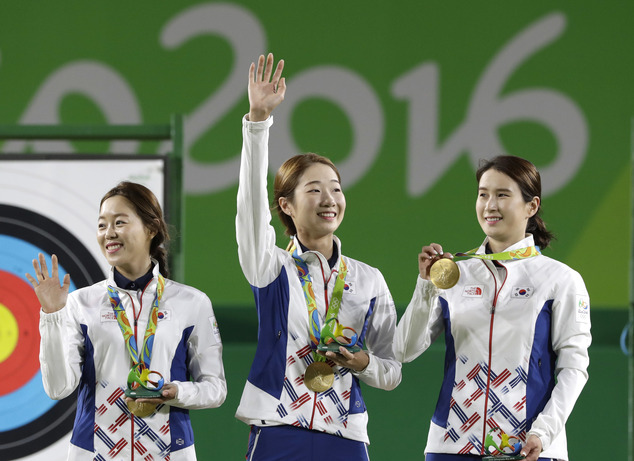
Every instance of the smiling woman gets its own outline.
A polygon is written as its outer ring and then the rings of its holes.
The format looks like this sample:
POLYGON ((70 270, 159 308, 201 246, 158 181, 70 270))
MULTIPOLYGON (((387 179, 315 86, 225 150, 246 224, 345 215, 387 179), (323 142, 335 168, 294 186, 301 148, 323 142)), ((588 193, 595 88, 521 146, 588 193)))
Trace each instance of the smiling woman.
POLYGON ((382 274, 376 269, 342 254, 341 241, 334 235, 344 218, 346 203, 338 170, 329 159, 312 153, 294 156, 283 163, 275 177, 273 206, 291 239, 287 250, 276 247, 268 200, 266 182, 268 166, 268 131, 273 122, 271 113, 284 99, 286 84, 282 77, 283 61, 273 70, 273 57, 270 53, 267 59, 262 56, 249 69, 249 114, 243 118, 243 145, 238 196, 236 232, 242 269, 254 292, 259 317, 259 330, 257 351, 236 416, 251 426, 247 458, 252 461, 278 459, 320 460, 324 458, 323 446, 328 445, 328 458, 334 460, 368 460, 367 412, 361 391, 361 382, 387 391, 395 388, 401 381, 401 366, 394 358, 392 346, 396 317, 393 301, 382 274))
POLYGON ((101 201, 97 232, 98 243, 111 268, 108 279, 69 293, 70 274, 64 274, 61 287, 58 258, 53 254, 51 272, 42 253, 33 262, 35 277, 27 274, 42 307, 40 318, 40 363, 45 391, 52 399, 63 399, 79 387, 77 409, 68 459, 81 460, 104 459, 134 459, 135 454, 166 460, 195 460, 196 456, 188 409, 218 407, 227 396, 222 359, 222 344, 209 298, 200 291, 164 278, 168 273, 165 244, 168 240, 167 227, 158 201, 150 190, 139 184, 124 181, 105 194, 101 201))
POLYGON ((334 164, 327 158, 311 153, 298 155, 290 159, 283 164, 275 178, 274 187, 274 207, 277 211, 280 219, 286 228, 286 235, 290 236, 297 235, 299 240, 308 247, 319 251, 328 258, 332 256, 333 246, 333 235, 343 220, 346 204, 345 197, 341 188, 341 179, 338 171, 334 164))
POLYGON ((478 193, 475 207, 477 218, 486 238, 480 247, 456 256, 472 256, 469 260, 456 263, 460 268, 457 282, 444 286, 430 278, 431 266, 454 258, 436 242, 424 247, 419 255, 419 276, 413 297, 398 325, 395 341, 395 352, 400 361, 410 362, 426 351, 444 330, 446 347, 445 375, 437 405, 431 423, 425 452, 427 461, 461 461, 483 456, 505 454, 520 455, 528 461, 559 459, 568 459, 564 425, 588 378, 588 347, 591 343, 589 297, 581 276, 566 265, 541 254, 553 237, 541 218, 541 177, 535 166, 527 160, 513 156, 500 156, 482 162, 476 174, 478 193))

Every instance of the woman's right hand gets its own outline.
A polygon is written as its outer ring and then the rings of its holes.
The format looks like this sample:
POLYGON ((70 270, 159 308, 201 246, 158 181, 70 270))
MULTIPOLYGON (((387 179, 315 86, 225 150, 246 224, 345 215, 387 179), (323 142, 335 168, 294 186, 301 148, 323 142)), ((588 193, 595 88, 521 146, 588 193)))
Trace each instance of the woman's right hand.
POLYGON ((418 256, 419 273, 421 277, 426 280, 430 280, 430 270, 433 263, 442 258, 454 259, 452 253, 444 253, 441 245, 436 243, 431 243, 431 244, 422 248, 421 252, 418 256))
POLYGON ((284 66, 284 61, 280 59, 272 76, 272 70, 274 59, 272 53, 269 53, 266 59, 266 67, 265 64, 265 58, 262 54, 258 60, 256 73, 255 63, 251 63, 249 74, 248 93, 250 106, 249 117, 249 121, 256 122, 266 120, 274 109, 283 101, 286 89, 285 78, 281 78, 282 71, 284 66))
POLYGON ((33 263, 36 279, 27 273, 26 277, 34 287, 36 295, 45 313, 52 313, 61 310, 66 304, 70 286, 70 274, 65 275, 61 287, 60 284, 58 270, 58 260, 56 255, 52 255, 52 275, 48 270, 43 253, 38 253, 39 262, 34 258, 33 263))

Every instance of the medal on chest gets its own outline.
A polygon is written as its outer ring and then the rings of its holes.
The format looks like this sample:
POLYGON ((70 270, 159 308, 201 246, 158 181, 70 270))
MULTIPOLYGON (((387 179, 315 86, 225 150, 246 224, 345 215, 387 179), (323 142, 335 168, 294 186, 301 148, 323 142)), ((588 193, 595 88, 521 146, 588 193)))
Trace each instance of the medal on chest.
POLYGON ((332 387, 335 377, 333 369, 326 361, 325 357, 316 353, 316 350, 325 351, 339 352, 339 347, 343 346, 354 353, 362 349, 357 345, 358 335, 354 329, 341 325, 337 319, 345 286, 345 278, 347 274, 347 267, 342 256, 340 258, 339 269, 328 307, 323 328, 320 327, 320 320, 312 285, 312 281, 306 264, 299 256, 296 248, 293 244, 290 250, 296 265, 308 311, 309 327, 308 332, 311 343, 313 362, 307 368, 304 374, 304 383, 308 389, 314 392, 324 392, 332 387))
POLYGON ((125 393, 127 406, 131 413, 137 417, 144 418, 153 414, 158 405, 146 402, 136 402, 137 398, 160 398, 162 389, 164 385, 164 379, 160 373, 149 369, 151 360, 158 317, 158 308, 163 293, 165 281, 160 273, 158 277, 157 289, 152 306, 143 342, 141 354, 137 351, 136 339, 116 289, 112 286, 108 286, 108 295, 127 349, 134 365, 128 375, 125 393))

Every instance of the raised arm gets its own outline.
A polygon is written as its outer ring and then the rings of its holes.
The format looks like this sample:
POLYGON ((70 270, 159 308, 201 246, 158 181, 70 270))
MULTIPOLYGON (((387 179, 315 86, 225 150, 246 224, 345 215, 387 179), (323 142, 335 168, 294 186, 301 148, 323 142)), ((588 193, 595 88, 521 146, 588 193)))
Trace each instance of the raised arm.
POLYGON ((26 274, 27 279, 31 282, 42 308, 40 316, 40 365, 44 389, 51 399, 61 399, 71 394, 78 385, 82 367, 84 342, 82 334, 77 325, 71 318, 69 311, 69 297, 70 277, 67 273, 60 284, 57 256, 53 255, 51 272, 48 270, 44 256, 40 253, 37 260, 32 260, 36 277, 26 274))
POLYGON ((270 223, 271 219, 267 189, 268 161, 268 147, 269 127, 274 123, 270 113, 283 101, 286 89, 285 80, 281 76, 284 61, 280 61, 273 73, 273 55, 269 54, 265 62, 265 57, 261 55, 256 66, 253 62, 249 69, 248 89, 250 106, 249 114, 243 119, 243 141, 237 201, 236 234, 240 264, 247 280, 253 286, 262 287, 271 282, 277 275, 278 267, 274 256, 276 239, 274 230, 270 223))
POLYGON ((430 268, 433 263, 442 258, 454 258, 450 253, 443 252, 442 246, 436 243, 423 247, 418 257, 419 274, 413 296, 404 314, 399 321, 394 338, 394 352, 397 360, 403 363, 412 361, 425 351, 441 332, 443 328, 442 321, 442 313, 438 301, 439 291, 430 281, 430 268))

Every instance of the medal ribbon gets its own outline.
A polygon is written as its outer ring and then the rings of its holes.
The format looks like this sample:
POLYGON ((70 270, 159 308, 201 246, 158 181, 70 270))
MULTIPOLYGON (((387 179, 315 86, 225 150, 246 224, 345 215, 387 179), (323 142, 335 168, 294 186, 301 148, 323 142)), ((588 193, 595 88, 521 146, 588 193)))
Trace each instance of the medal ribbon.
POLYGON ((139 363, 142 363, 146 369, 149 369, 152 353, 154 337, 157 325, 159 304, 162 297, 165 284, 165 279, 159 273, 156 293, 153 302, 147 327, 145 332, 140 359, 137 348, 135 337, 117 291, 114 287, 108 285, 108 295, 119 326, 123 335, 124 341, 135 366, 139 363))
MULTIPOLYGON (((294 243, 289 250, 295 262, 302 287, 308 310, 309 322, 309 336, 313 345, 315 350, 321 339, 321 331, 319 319, 319 315, 312 285, 312 280, 308 270, 307 264, 300 257, 294 243)), ((345 278, 347 274, 347 266, 341 256, 340 259, 338 273, 325 318, 324 325, 333 319, 337 319, 341 303, 342 297, 345 285, 345 278)), ((326 358, 313 352, 315 361, 326 361, 326 358)))
POLYGON ((460 257, 470 257, 488 260, 493 260, 497 261, 504 260, 516 260, 530 258, 541 254, 540 247, 532 246, 528 247, 504 252, 489 254, 475 254, 478 248, 473 249, 463 253, 457 253, 453 256, 460 257))

